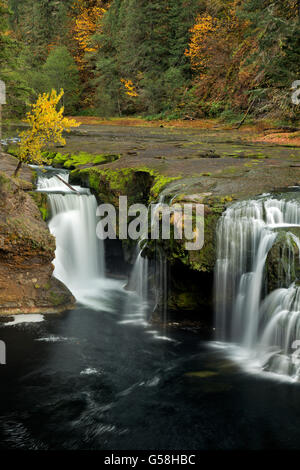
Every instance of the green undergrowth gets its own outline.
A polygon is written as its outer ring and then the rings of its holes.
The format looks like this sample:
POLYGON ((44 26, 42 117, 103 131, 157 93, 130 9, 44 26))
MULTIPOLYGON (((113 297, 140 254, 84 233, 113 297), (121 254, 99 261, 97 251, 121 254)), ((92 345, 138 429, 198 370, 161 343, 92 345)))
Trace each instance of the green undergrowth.
POLYGON ((39 209, 43 219, 46 223, 50 218, 50 209, 49 207, 47 194, 33 191, 29 192, 29 193, 37 205, 39 209))

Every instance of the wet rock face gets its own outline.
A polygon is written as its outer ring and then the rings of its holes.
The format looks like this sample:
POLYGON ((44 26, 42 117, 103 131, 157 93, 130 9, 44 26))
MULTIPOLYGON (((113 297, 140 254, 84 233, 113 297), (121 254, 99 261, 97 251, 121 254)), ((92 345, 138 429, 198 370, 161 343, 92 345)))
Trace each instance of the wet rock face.
POLYGON ((296 241, 300 236, 300 229, 296 227, 279 228, 277 238, 267 257, 266 269, 268 292, 271 292, 280 287, 289 287, 292 283, 300 280, 300 258, 299 245, 296 241))
POLYGON ((52 277, 53 267, 52 262, 54 258, 55 246, 55 239, 50 233, 45 223, 42 219, 38 208, 30 195, 21 190, 11 178, 0 172, 0 314, 33 313, 55 313, 66 309, 73 305, 74 299, 72 295, 64 285, 52 277))

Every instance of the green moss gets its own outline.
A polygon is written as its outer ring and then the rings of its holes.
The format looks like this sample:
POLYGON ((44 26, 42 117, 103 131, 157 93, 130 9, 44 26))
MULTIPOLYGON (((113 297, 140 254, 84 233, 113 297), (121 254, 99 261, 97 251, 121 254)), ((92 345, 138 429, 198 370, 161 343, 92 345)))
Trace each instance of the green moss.
POLYGON ((238 167, 232 166, 230 166, 228 167, 223 170, 223 174, 233 175, 239 170, 238 167))
POLYGON ((50 218, 50 209, 49 207, 47 195, 43 193, 33 192, 29 192, 29 193, 37 205, 44 221, 48 221, 50 218))
POLYGON ((107 154, 93 155, 86 152, 81 152, 77 154, 72 155, 53 152, 46 151, 48 152, 43 152, 43 158, 49 162, 52 166, 57 167, 63 167, 68 169, 75 168, 82 166, 87 165, 93 166, 107 163, 112 162, 120 158, 120 155, 112 154, 107 154))
POLYGON ((196 309, 197 305, 197 299, 196 299, 194 294, 190 292, 183 292, 179 294, 178 294, 176 298, 176 303, 177 309, 183 309, 181 310, 190 309, 188 310, 196 309))
POLYGON ((213 371, 200 371, 198 372, 189 372, 184 375, 187 377, 205 378, 208 378, 213 377, 218 375, 218 373, 213 371))
POLYGON ((65 295, 62 294, 58 294, 54 292, 50 292, 50 300, 53 306, 58 306, 64 303, 66 299, 65 300, 65 295))
POLYGON ((158 198, 160 194, 167 185, 176 180, 180 179, 180 177, 167 177, 154 172, 153 171, 152 175, 155 179, 155 183, 152 187, 150 193, 151 199, 156 199, 158 198))
POLYGON ((136 203, 138 202, 147 204, 157 199, 165 187, 173 181, 180 179, 180 177, 167 177, 152 169, 145 167, 136 167, 134 168, 122 168, 117 170, 96 168, 89 168, 81 170, 75 170, 72 174, 73 178, 79 177, 87 183, 98 195, 100 200, 107 202, 114 202, 121 195, 127 195, 130 203, 136 203))

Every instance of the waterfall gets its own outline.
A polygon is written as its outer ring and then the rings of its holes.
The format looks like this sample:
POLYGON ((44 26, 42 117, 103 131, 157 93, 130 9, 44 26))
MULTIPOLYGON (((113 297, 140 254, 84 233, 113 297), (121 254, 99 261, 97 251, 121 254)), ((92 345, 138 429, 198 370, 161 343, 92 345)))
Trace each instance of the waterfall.
MULTIPOLYGON (((142 234, 136 248, 135 260, 128 284, 128 290, 136 294, 128 299, 127 311, 133 311, 135 306, 136 313, 127 314, 124 322, 129 323, 141 323, 147 326, 151 313, 159 308, 164 325, 167 317, 167 265, 166 258, 160 246, 155 247, 155 259, 150 261, 145 253, 148 241, 148 232, 142 234)), ((158 202, 149 206, 148 211, 151 222, 151 228, 154 226, 155 218, 159 218, 159 210, 164 207, 164 196, 161 195, 158 202)))
POLYGON ((217 229, 217 258, 215 274, 216 331, 218 340, 238 344, 244 348, 252 358, 258 359, 261 367, 274 372, 298 377, 298 368, 293 365, 293 347, 294 341, 300 340, 300 289, 297 285, 296 268, 299 264, 299 256, 296 260, 294 245, 300 253, 300 239, 289 230, 300 225, 300 205, 296 200, 278 199, 265 195, 255 200, 238 202, 226 210, 219 222, 217 229), (278 239, 280 230, 284 230, 284 239, 279 253, 277 276, 279 285, 272 291, 268 293, 268 280, 266 274, 266 262, 270 251, 278 239), (285 273, 280 271, 285 263, 285 273))
POLYGON ((149 262, 148 258, 142 255, 143 249, 138 244, 136 259, 132 272, 129 283, 129 288, 134 290, 143 302, 148 302, 149 280, 148 278, 149 274, 149 262))
POLYGON ((104 245, 102 241, 98 240, 96 233, 97 220, 96 216, 97 204, 95 197, 91 194, 89 189, 76 186, 72 188, 69 184, 69 172, 47 168, 38 172, 37 191, 47 193, 52 217, 49 223, 49 229, 56 239, 56 250, 54 264, 54 276, 63 282, 71 291, 78 301, 91 307, 99 308, 99 296, 105 287, 104 245))
POLYGON ((148 319, 149 307, 148 303, 149 299, 149 262, 148 258, 143 256, 143 249, 140 242, 137 246, 136 251, 136 258, 130 277, 127 287, 129 294, 126 303, 125 316, 121 323, 126 324, 134 324, 146 326, 148 325, 148 319))

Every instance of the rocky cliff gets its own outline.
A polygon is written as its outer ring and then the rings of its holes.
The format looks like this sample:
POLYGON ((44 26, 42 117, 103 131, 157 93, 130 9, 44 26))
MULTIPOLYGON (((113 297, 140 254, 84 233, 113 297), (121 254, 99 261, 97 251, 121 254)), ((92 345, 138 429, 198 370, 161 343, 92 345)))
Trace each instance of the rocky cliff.
POLYGON ((21 189, 21 185, 3 172, 0 172, 0 314, 37 313, 57 313, 72 307, 75 301, 69 290, 60 282, 52 277, 53 267, 52 262, 54 258, 55 246, 55 240, 50 233, 35 202, 30 195, 21 189))

